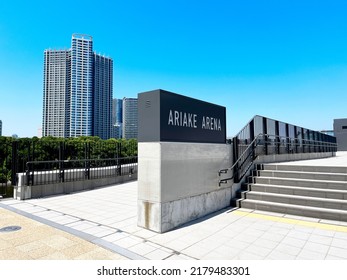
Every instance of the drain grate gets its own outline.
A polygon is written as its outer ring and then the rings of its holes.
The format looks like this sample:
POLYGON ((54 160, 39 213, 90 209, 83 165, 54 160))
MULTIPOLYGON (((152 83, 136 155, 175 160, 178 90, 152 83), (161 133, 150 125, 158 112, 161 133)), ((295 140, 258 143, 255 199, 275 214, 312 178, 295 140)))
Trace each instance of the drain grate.
POLYGON ((20 230, 22 228, 19 226, 8 226, 6 227, 0 228, 0 232, 12 232, 20 230))

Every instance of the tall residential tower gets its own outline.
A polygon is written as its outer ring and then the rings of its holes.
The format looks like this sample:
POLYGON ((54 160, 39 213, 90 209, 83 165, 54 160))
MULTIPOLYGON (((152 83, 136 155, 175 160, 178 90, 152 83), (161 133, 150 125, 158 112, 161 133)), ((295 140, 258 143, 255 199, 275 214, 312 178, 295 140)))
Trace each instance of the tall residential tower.
POLYGON ((133 139, 131 138, 137 139, 138 133, 138 99, 136 98, 123 98, 122 124, 123 128, 122 127, 123 138, 128 139, 133 139))
POLYGON ((122 115, 123 109, 123 100, 114 98, 113 101, 113 110, 112 117, 113 131, 113 135, 111 135, 115 138, 122 138, 122 125, 123 119, 122 115))
POLYGON ((112 120, 112 103, 113 81, 113 60, 110 58, 96 54, 94 54, 94 84, 93 88, 94 92, 93 128, 93 134, 98 136, 104 139, 108 139, 112 137, 112 131, 113 127, 112 120))
POLYGON ((111 58, 99 55, 93 52, 93 40, 91 36, 80 34, 72 34, 71 47, 69 50, 46 50, 44 53, 44 78, 43 101, 43 119, 42 132, 43 136, 71 137, 86 136, 98 136, 103 139, 107 139, 111 137, 112 121, 113 69, 113 62, 111 58))
POLYGON ((87 35, 73 34, 71 45, 71 84, 69 116, 70 129, 69 130, 69 137, 88 136, 93 136, 93 118, 92 120, 93 112, 93 44, 92 37, 87 35))
POLYGON ((71 59, 70 51, 66 50, 45 50, 44 55, 44 70, 43 93, 43 117, 42 130, 43 136, 66 137, 69 133, 69 123, 70 89, 70 83, 71 59))

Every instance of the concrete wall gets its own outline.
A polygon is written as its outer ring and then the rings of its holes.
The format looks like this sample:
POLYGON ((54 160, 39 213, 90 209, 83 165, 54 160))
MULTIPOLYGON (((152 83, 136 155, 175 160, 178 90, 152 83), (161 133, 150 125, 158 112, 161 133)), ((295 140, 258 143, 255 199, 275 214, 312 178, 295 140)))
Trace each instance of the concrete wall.
POLYGON ((347 151, 347 118, 343 119, 334 119, 334 135, 336 138, 338 147, 338 151, 347 151))
MULTIPOLYGON (((97 178, 116 177, 116 174, 125 174, 123 175, 133 174, 137 173, 137 163, 133 163, 131 164, 123 164, 119 166, 113 166, 94 168, 90 168, 89 172, 90 174, 90 178, 97 178)), ((59 170, 54 170, 50 171, 34 171, 34 181, 35 185, 44 185, 53 184, 60 181, 60 177, 59 170)), ((86 176, 85 169, 79 168, 81 169, 66 169, 64 173, 65 181, 84 181, 86 176)), ((25 186, 27 183, 27 178, 26 173, 17 173, 17 186, 25 186)))
MULTIPOLYGON (((232 163, 232 145, 220 144, 182 143, 166 142, 139 143, 138 150, 139 154, 138 169, 138 226, 157 232, 165 232, 191 221, 211 213, 230 206, 230 200, 235 197, 243 182, 236 184, 231 180, 226 184, 219 185, 219 180, 231 176, 232 171, 219 177, 218 170, 231 167, 232 163)), ((259 156, 254 163, 268 163, 321 158, 334 156, 336 153, 317 153, 285 154, 265 156, 259 156)))
MULTIPOLYGON (((137 179, 137 173, 134 174, 118 176, 116 177, 109 177, 96 179, 76 181, 60 183, 53 183, 41 185, 28 186, 24 185, 19 185, 14 187, 14 198, 20 200, 35 198, 39 198, 53 195, 66 194, 85 190, 89 190, 104 186, 118 184, 127 182, 132 181, 137 179)), ((26 175, 22 174, 24 176, 19 176, 24 182, 26 175)))
POLYGON ((138 225, 145 228, 158 232, 165 232, 178 226, 218 210, 226 207, 230 205, 231 190, 231 183, 219 187, 219 181, 218 170, 231 167, 231 145, 221 144, 211 144, 164 142, 155 142, 153 143, 139 143, 138 150, 139 154, 138 171, 138 225))

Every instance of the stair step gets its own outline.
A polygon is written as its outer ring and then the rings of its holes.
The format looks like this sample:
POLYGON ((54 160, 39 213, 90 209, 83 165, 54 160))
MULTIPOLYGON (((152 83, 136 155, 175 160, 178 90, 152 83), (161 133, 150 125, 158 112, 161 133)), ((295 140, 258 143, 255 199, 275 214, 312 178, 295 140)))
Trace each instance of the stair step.
POLYGON ((317 166, 297 165, 292 165, 272 164, 265 164, 261 165, 263 170, 268 170, 289 171, 298 171, 309 172, 328 173, 334 173, 347 174, 347 167, 337 166, 317 166))
POLYGON ((335 181, 341 181, 346 182, 347 180, 347 174, 339 173, 319 173, 315 172, 299 171, 289 171, 265 170, 261 170, 256 172, 258 176, 263 177, 267 177, 288 178, 305 179, 314 180, 335 181))
POLYGON ((311 188, 292 186, 281 186, 277 185, 259 184, 248 184, 244 190, 251 191, 270 193, 293 195, 305 196, 312 197, 327 198, 347 200, 347 190, 326 189, 318 188, 311 188))
POLYGON ((251 177, 253 183, 265 184, 274 185, 282 185, 291 186, 306 187, 323 188, 332 189, 347 190, 347 182, 338 181, 320 180, 299 179, 293 178, 285 178, 265 177, 251 177))
POLYGON ((266 164, 260 164, 249 178, 247 183, 242 186, 241 191, 237 193, 240 198, 232 200, 235 206, 240 207, 296 215, 312 217, 322 219, 326 219, 343 221, 347 221, 347 167, 314 166, 298 165, 266 164))
POLYGON ((244 208, 273 212, 288 214, 293 215, 304 216, 322 219, 335 220, 343 221, 347 221, 347 211, 334 209, 329 209, 317 207, 303 206, 299 205, 278 203, 274 202, 262 201, 257 201, 249 199, 244 200, 238 200, 238 206, 244 208))
POLYGON ((276 203, 291 204, 306 206, 315 207, 335 209, 343 210, 347 210, 347 200, 324 198, 311 197, 294 195, 279 194, 273 193, 268 193, 251 191, 242 194, 242 197, 246 199, 261 201, 276 202, 276 203))

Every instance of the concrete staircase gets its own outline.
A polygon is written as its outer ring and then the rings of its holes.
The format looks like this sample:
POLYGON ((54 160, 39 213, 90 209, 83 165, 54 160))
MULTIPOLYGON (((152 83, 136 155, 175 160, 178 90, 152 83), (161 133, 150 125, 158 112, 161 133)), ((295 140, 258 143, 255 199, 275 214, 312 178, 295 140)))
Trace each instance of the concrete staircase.
POLYGON ((271 164, 260 164, 248 179, 248 183, 243 185, 237 197, 232 202, 232 206, 267 211, 332 220, 343 221, 347 221, 347 167, 309 166, 281 165, 271 164))

